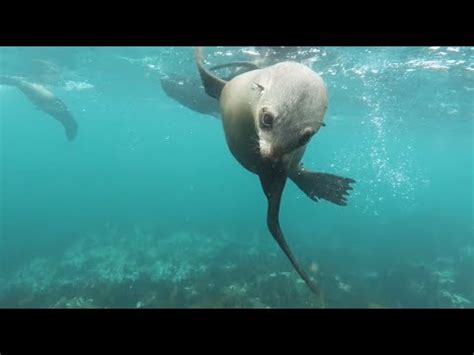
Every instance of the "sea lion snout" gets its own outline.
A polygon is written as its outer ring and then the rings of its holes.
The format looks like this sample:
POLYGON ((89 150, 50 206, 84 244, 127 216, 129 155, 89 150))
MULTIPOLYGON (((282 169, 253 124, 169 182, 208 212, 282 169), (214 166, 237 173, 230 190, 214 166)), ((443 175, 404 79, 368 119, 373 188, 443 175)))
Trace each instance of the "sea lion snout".
POLYGON ((309 127, 306 127, 290 141, 286 144, 271 144, 263 140, 260 141, 260 153, 263 159, 267 159, 274 162, 280 161, 284 156, 301 147, 308 143, 311 138, 316 132, 315 128, 307 126, 309 127))

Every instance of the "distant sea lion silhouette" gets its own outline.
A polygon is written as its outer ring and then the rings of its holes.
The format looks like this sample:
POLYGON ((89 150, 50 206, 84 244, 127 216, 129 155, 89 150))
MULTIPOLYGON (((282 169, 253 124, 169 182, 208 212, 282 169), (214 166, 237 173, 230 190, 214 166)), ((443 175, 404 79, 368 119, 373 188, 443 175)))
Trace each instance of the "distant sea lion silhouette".
POLYGON ((221 116, 227 143, 234 157, 248 170, 258 175, 268 203, 267 216, 267 227, 298 273, 314 293, 319 294, 318 287, 300 266, 290 249, 281 230, 279 222, 279 212, 282 192, 288 177, 315 202, 321 198, 339 205, 346 205, 346 196, 355 180, 325 173, 311 172, 304 169, 300 163, 308 142, 323 124, 323 118, 327 108, 327 97, 326 88, 321 78, 309 68, 296 62, 283 62, 268 67, 247 72, 227 81, 217 77, 204 66, 202 48, 195 48, 195 58, 201 79, 207 94, 219 100, 221 116))
POLYGON ((40 110, 48 114, 60 122, 63 126, 68 140, 73 141, 77 134, 78 126, 74 118, 64 103, 43 85, 32 83, 18 77, 4 76, 0 76, 0 85, 8 85, 15 86, 26 95, 27 98, 40 110))
MULTIPOLYGON (((193 78, 184 77, 178 74, 173 74, 160 78, 161 86, 164 92, 170 97, 184 106, 196 112, 213 116, 219 119, 219 104, 215 99, 208 96, 202 89, 202 83, 199 77, 193 78)), ((208 68, 211 70, 218 70, 226 68, 232 68, 234 70, 224 80, 230 80, 234 77, 249 70, 259 69, 259 67, 255 64, 248 62, 240 62, 236 61, 208 68)))
POLYGON ((199 78, 187 78, 183 77, 178 74, 172 74, 165 77, 160 78, 161 87, 166 94, 168 96, 182 105, 196 112, 213 116, 219 118, 219 106, 217 101, 207 95, 202 89, 202 85, 199 78))

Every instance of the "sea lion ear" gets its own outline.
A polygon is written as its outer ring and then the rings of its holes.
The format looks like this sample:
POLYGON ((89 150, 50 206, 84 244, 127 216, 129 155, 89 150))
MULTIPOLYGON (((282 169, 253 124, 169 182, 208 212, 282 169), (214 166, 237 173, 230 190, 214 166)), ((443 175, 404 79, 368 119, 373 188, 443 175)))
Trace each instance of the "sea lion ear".
POLYGON ((264 91, 264 87, 261 85, 255 82, 254 81, 251 85, 252 89, 258 91, 259 94, 263 92, 264 91))

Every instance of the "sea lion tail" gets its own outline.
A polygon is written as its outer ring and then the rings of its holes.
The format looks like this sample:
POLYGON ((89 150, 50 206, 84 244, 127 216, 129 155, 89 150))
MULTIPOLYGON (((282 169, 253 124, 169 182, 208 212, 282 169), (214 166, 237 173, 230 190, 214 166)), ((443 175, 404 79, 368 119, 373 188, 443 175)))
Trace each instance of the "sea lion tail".
POLYGON ((341 177, 333 174, 313 172, 305 170, 301 165, 298 170, 289 175, 290 179, 309 197, 314 201, 317 201, 322 198, 335 204, 343 206, 347 205, 346 197, 353 188, 349 184, 357 182, 350 178, 341 177))
POLYGON ((201 79, 204 86, 205 92, 210 96, 219 99, 221 93, 226 83, 227 82, 218 77, 209 71, 204 65, 203 48, 201 47, 195 47, 195 58, 198 68, 201 79))

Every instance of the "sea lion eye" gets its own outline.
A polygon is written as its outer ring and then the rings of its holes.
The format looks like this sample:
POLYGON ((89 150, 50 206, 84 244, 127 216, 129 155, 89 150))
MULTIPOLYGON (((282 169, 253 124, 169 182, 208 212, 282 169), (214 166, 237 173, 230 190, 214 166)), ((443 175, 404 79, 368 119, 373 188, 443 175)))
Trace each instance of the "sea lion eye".
POLYGON ((261 123, 262 127, 267 128, 271 128, 273 125, 274 119, 274 117, 271 113, 267 112, 263 112, 261 118, 261 123))

